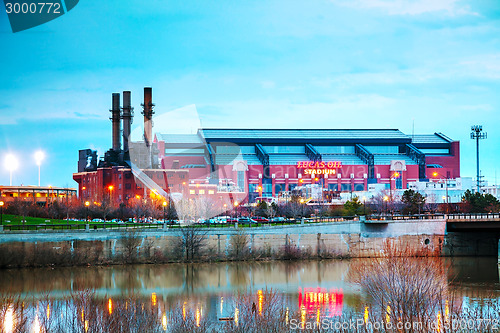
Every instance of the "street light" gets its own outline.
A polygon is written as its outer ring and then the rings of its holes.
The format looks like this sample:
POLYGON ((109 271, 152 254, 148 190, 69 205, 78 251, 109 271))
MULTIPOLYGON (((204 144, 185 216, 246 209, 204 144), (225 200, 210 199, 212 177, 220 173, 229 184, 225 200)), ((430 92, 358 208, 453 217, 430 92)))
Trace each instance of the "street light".
POLYGON ((236 212, 236 218, 238 218, 238 206, 239 204, 237 200, 236 202, 235 200, 234 205, 236 212))
POLYGON ((0 225, 3 225, 3 210, 4 202, 2 201, 0 201, 0 225))
POLYGON ((447 199, 445 201, 447 207, 446 208, 447 213, 449 213, 449 202, 448 197, 449 199, 448 190, 448 181, 449 177, 447 176, 445 177, 441 174, 435 171, 434 171, 432 175, 433 175, 434 179, 435 178, 439 177, 437 176, 444 177, 445 181, 446 198, 443 197, 443 199, 447 199))
POLYGON ((87 223, 89 220, 89 209, 90 203, 89 201, 85 201, 85 205, 87 209, 87 223))
POLYGON ((165 209, 167 205, 167 202, 165 201, 163 201, 163 223, 165 223, 165 209))
POLYGON ((108 187, 110 194, 109 196, 111 205, 113 205, 112 191, 114 187, 112 186, 114 185, 109 185, 108 187))
POLYGON ((389 199, 389 198, 386 194, 383 199, 385 203, 386 208, 385 210, 386 216, 387 214, 387 203, 389 199))
POLYGON ((40 186, 40 173, 41 163, 44 158, 45 158, 45 154, 41 151, 37 151, 34 156, 35 158, 36 163, 38 167, 38 186, 40 186))
POLYGON ((5 164, 6 168, 10 171, 10 186, 12 186, 12 175, 13 171, 17 169, 18 165, 18 161, 16 157, 12 154, 8 154, 5 159, 5 164))

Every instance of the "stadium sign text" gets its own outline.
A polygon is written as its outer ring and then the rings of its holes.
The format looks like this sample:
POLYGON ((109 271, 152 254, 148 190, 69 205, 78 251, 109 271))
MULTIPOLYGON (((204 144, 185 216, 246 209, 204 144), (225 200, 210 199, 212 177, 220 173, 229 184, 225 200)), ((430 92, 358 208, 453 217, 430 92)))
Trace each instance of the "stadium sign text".
POLYGON ((297 168, 302 169, 305 175, 313 174, 318 175, 325 175, 329 174, 332 175, 336 174, 336 169, 342 168, 341 161, 332 161, 328 162, 318 161, 299 161, 297 164, 297 168))

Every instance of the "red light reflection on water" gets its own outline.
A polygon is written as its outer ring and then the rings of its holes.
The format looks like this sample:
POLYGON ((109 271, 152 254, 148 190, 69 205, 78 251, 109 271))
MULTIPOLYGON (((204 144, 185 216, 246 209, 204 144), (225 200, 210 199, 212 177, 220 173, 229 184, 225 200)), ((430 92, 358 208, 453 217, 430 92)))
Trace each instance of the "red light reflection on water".
POLYGON ((298 297, 299 309, 304 309, 308 315, 313 314, 317 314, 318 310, 322 315, 331 317, 336 316, 342 316, 343 298, 343 293, 342 289, 332 288, 328 292, 326 288, 304 288, 304 290, 299 287, 298 297))

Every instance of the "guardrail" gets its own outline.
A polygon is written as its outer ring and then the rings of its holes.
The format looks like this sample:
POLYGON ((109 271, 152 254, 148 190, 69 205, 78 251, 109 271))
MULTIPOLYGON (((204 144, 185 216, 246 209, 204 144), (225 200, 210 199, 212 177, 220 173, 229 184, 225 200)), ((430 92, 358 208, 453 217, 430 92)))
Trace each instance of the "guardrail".
MULTIPOLYGON (((4 231, 26 231, 55 230, 86 230, 87 224, 19 224, 4 224, 3 227, 4 231)), ((130 223, 89 223, 89 230, 124 230, 128 228, 147 229, 158 229, 163 227, 163 224, 130 223)))
MULTIPOLYGON (((390 221, 423 220, 477 220, 500 219, 500 213, 473 213, 469 214, 431 214, 409 215, 380 215, 358 216, 328 217, 322 217, 304 218, 304 224, 323 223, 347 222, 368 220, 373 221, 381 221, 385 220, 390 221)), ((91 223, 87 224, 83 223, 71 224, 3 224, 3 231, 21 231, 60 230, 86 230, 88 225, 89 230, 115 230, 138 229, 163 229, 165 224, 170 229, 185 228, 176 222, 170 221, 165 223, 91 223)), ((238 226, 248 228, 267 226, 274 226, 295 225, 303 223, 301 217, 296 219, 286 219, 282 221, 242 222, 238 222, 238 226)), ((226 228, 235 226, 235 222, 227 222, 223 223, 202 223, 189 225, 193 227, 212 228, 226 228)))

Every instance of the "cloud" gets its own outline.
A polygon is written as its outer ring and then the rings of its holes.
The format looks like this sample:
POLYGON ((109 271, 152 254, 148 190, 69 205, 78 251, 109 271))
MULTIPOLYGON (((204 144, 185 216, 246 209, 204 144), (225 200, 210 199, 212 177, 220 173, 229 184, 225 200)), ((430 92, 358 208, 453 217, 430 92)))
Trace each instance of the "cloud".
POLYGON ((475 73, 474 77, 475 76, 497 80, 500 79, 500 53, 493 54, 487 54, 477 55, 468 59, 461 61, 459 65, 463 66, 464 70, 470 73, 475 73))
POLYGON ((271 89, 275 88, 276 85, 274 81, 262 81, 261 83, 261 87, 265 89, 271 89))
POLYGON ((378 9, 390 15, 419 15, 431 13, 441 12, 451 16, 470 15, 477 15, 477 13, 472 12, 469 6, 460 6, 457 0, 375 0, 346 0, 333 0, 334 3, 347 7, 365 9, 378 9))

